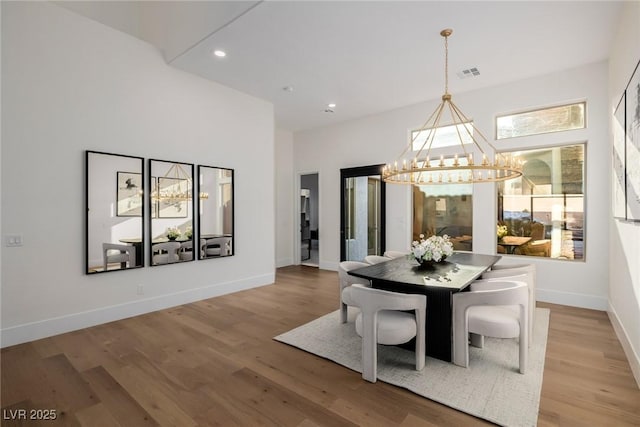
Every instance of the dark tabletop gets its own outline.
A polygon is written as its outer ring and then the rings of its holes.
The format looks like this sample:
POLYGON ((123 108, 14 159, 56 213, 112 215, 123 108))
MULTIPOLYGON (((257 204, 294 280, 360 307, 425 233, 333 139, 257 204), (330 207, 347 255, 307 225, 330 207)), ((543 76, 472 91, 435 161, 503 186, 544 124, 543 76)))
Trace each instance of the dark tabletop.
POLYGON ((454 290, 461 290, 487 270, 501 258, 500 256, 460 252, 454 252, 453 256, 448 257, 445 261, 428 266, 421 266, 414 260, 403 257, 361 268, 349 271, 351 275, 371 280, 377 280, 426 287, 448 288, 454 290))

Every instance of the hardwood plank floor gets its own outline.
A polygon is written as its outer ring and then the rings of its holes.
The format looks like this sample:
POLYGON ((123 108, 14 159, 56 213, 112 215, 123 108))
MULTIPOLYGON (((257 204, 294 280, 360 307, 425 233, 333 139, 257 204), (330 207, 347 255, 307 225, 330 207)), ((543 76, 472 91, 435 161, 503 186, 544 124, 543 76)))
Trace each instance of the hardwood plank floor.
MULTIPOLYGON (((1 353, 2 382, 1 387, 2 425, 143 426, 245 426, 249 425, 282 426, 438 426, 489 425, 483 421, 382 382, 371 384, 363 380, 360 375, 336 364, 272 340, 275 336, 336 309, 338 305, 337 273, 303 266, 278 269, 275 284, 123 320, 3 349, 1 353), (56 420, 10 420, 21 410, 56 410, 56 420)), ((640 394, 622 349, 605 312, 538 303, 551 309, 550 326, 538 423, 542 426, 607 425, 640 426, 640 394)))

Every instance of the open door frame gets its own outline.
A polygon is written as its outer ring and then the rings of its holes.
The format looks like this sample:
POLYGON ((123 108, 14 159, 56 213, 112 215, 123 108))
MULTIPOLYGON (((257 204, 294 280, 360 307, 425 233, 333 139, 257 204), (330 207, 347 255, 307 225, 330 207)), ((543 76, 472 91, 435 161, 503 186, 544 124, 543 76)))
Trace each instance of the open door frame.
POLYGON ((340 261, 346 260, 346 255, 345 234, 346 230, 345 215, 345 189, 346 179, 356 177, 379 175, 380 179, 380 239, 381 254, 384 253, 386 246, 386 184, 382 179, 382 169, 385 165, 382 164, 378 165, 365 166, 341 169, 340 190, 340 261))

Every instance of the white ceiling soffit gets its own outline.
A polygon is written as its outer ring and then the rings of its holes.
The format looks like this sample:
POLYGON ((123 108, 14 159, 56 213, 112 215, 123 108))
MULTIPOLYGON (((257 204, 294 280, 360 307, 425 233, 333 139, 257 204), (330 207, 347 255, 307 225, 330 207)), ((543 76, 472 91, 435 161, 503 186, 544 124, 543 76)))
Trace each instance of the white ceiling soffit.
POLYGON ((438 98, 444 91, 444 46, 439 31, 446 27, 455 29, 449 40, 449 89, 454 96, 459 93, 562 70, 607 59, 622 7, 619 1, 511 1, 267 1, 258 2, 134 2, 140 15, 138 34, 125 30, 158 46, 171 65, 274 103, 277 127, 295 131, 327 125, 438 98), (480 75, 470 79, 459 79, 455 73, 474 67, 480 71, 480 75), (226 50, 227 56, 221 59, 211 56, 213 49, 226 50), (333 113, 324 112, 329 103, 337 103, 333 113), (282 90, 287 86, 293 87, 293 91, 282 90))

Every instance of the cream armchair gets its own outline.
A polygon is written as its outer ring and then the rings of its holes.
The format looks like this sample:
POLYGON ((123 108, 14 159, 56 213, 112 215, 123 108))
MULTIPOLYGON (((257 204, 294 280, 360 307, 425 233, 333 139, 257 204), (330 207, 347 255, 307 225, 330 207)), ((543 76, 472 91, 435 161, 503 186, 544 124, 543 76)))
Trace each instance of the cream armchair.
POLYGON ((528 312, 529 306, 527 285, 523 274, 518 281, 506 281, 498 279, 478 280, 472 283, 470 292, 460 292, 453 294, 453 363, 463 367, 469 367, 469 333, 499 338, 519 338, 519 372, 525 374, 528 352, 528 312))
POLYGON ((355 261, 344 261, 339 264, 339 286, 340 306, 341 314, 340 312, 341 323, 346 323, 348 316, 348 305, 355 306, 350 296, 350 291, 349 287, 354 284, 358 284, 366 286, 370 286, 370 282, 368 280, 349 275, 347 271, 369 266, 369 264, 355 261))
POLYGON ((355 305, 361 310, 356 319, 355 325, 357 333, 362 337, 362 375, 365 380, 376 383, 377 377, 377 344, 390 345, 402 344, 408 342, 415 337, 416 341, 415 354, 416 370, 423 370, 425 362, 426 295, 403 294, 355 285, 350 287, 350 295, 355 305), (411 313, 405 311, 415 311, 411 313))

